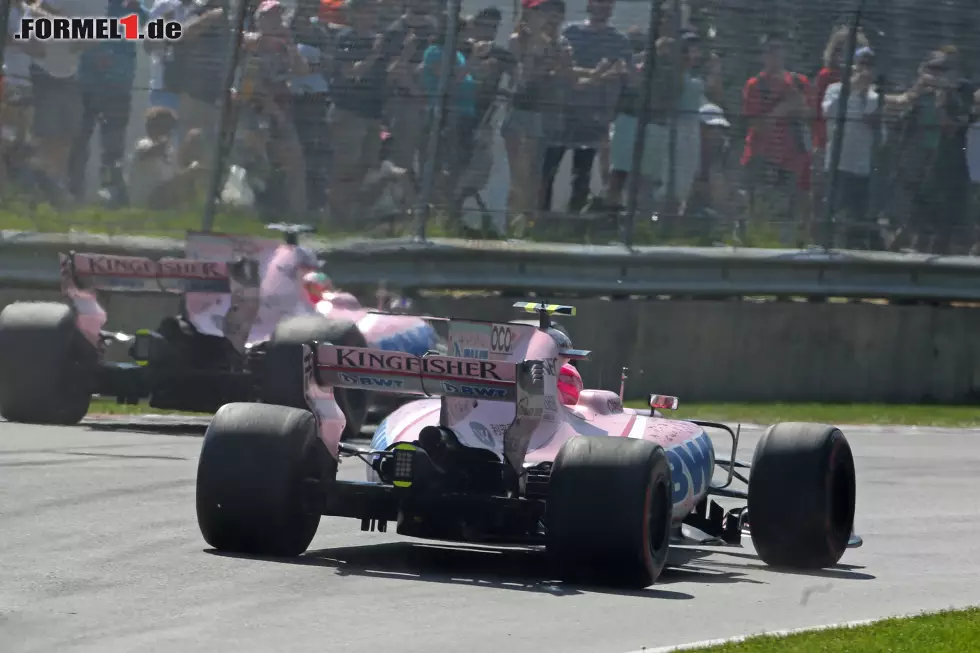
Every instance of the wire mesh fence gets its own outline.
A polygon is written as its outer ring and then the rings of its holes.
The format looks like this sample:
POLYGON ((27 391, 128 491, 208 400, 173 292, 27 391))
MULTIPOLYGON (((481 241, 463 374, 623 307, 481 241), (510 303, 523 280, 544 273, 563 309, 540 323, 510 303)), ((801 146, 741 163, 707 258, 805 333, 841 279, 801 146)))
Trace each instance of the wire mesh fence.
POLYGON ((500 5, 488 0, 203 0, 109 0, 11 0, 5 32, 18 36, 26 21, 48 16, 137 16, 181 23, 180 40, 73 42, 8 39, 4 51, 1 227, 49 230, 88 229, 177 234, 189 228, 259 234, 266 222, 309 222, 328 235, 512 238, 593 243, 799 245, 977 254, 980 201, 980 104, 973 99, 980 52, 976 39, 980 8, 967 0, 869 0, 751 3, 746 0, 528 0, 500 5))

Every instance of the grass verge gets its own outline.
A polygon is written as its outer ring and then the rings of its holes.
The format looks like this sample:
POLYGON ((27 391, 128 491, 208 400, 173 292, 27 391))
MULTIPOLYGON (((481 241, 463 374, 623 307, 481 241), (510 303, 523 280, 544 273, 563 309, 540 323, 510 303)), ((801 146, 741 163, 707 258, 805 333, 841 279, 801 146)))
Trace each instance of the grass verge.
MULTIPOLYGON (((666 416, 682 418, 694 418, 725 422, 742 422, 762 424, 790 421, 817 422, 835 424, 866 424, 953 427, 980 427, 980 410, 975 406, 962 405, 894 404, 773 403, 697 403, 685 404, 681 402, 678 411, 667 411, 666 416)), ((642 401, 630 401, 626 406, 643 409, 647 404, 642 401)))
POLYGON ((687 650, 714 653, 923 653, 958 653, 977 650, 980 633, 980 607, 959 611, 949 611, 906 618, 895 618, 864 626, 836 628, 782 636, 762 636, 749 638, 740 642, 687 650))
POLYGON ((198 416, 210 416, 210 413, 198 413, 182 411, 166 410, 162 410, 150 407, 145 401, 137 405, 119 404, 113 399, 109 398, 94 397, 90 405, 88 416, 109 415, 137 415, 148 414, 198 416))
MULTIPOLYGON (((733 403, 699 404, 680 405, 679 411, 667 412, 667 417, 696 418, 730 423, 735 422, 766 424, 788 421, 801 421, 837 424, 868 424, 958 427, 980 427, 980 410, 971 406, 926 405, 773 403, 757 404, 733 403)), ((135 415, 142 414, 203 415, 207 414, 153 409, 144 402, 138 405, 119 405, 113 399, 93 398, 89 415, 135 415)), ((633 408, 644 408, 646 403, 640 401, 631 401, 626 405, 633 408)))
MULTIPOLYGON (((73 231, 115 235, 135 235, 183 238, 188 230, 200 230, 204 205, 192 203, 175 210, 157 211, 131 207, 110 209, 98 206, 84 206, 67 210, 58 210, 47 204, 32 205, 21 198, 0 199, 0 230, 15 230, 46 233, 67 233, 73 231)), ((587 220, 551 219, 521 235, 513 232, 507 237, 518 237, 530 241, 604 245, 619 241, 619 233, 616 225, 593 228, 587 220)), ((647 221, 640 221, 634 235, 636 245, 666 245, 711 246, 718 243, 730 245, 736 244, 729 235, 709 233, 671 234, 653 226, 647 221)), ((255 212, 245 208, 219 206, 216 212, 213 230, 217 232, 253 236, 270 236, 265 220, 255 212)), ((405 219, 396 223, 380 222, 367 224, 363 230, 353 233, 335 228, 329 224, 317 224, 319 237, 326 238, 375 237, 402 237, 415 235, 415 220, 405 219)), ((494 240, 501 238, 493 232, 475 234, 462 228, 461 224, 451 219, 443 209, 436 206, 425 230, 429 237, 478 237, 494 240)), ((748 224, 739 244, 744 247, 772 248, 784 246, 768 224, 748 224)), ((294 219, 277 214, 274 221, 320 222, 318 218, 309 216, 294 219)))

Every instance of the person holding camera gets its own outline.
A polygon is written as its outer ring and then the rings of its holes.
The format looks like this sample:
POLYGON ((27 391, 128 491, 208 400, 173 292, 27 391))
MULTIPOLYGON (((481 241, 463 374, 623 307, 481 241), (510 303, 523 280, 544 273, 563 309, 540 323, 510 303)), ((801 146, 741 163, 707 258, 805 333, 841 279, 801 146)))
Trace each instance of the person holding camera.
POLYGON ((885 96, 885 108, 895 119, 897 165, 893 174, 891 211, 898 219, 898 227, 889 248, 895 251, 907 248, 935 253, 947 253, 953 243, 953 233, 961 224, 967 212, 966 201, 969 190, 969 175, 965 157, 966 137, 972 105, 972 87, 960 77, 955 51, 946 49, 931 52, 921 65, 915 83, 904 93, 885 96))

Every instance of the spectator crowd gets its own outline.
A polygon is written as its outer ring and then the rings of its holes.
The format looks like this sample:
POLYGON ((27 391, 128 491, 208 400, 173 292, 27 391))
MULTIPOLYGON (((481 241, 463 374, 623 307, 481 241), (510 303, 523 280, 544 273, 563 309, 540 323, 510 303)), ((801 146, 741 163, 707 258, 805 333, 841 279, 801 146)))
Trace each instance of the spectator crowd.
POLYGON ((457 216, 470 198, 486 211, 481 195, 494 163, 494 139, 502 139, 509 169, 508 228, 556 215, 590 219, 622 216, 630 175, 638 175, 637 215, 659 215, 686 233, 762 221, 774 225, 787 243, 813 244, 824 213, 832 215, 832 244, 852 248, 977 254, 980 203, 980 97, 955 46, 940 47, 924 57, 913 82, 905 88, 886 88, 872 43, 860 32, 852 39, 847 27, 832 30, 817 74, 806 75, 789 66, 792 37, 774 31, 760 36, 756 54, 759 72, 733 89, 724 56, 711 46, 714 29, 698 31, 664 10, 658 34, 614 28, 615 0, 586 0, 585 20, 570 21, 564 0, 522 0, 512 33, 501 35, 502 12, 492 5, 471 16, 450 19, 441 0, 301 0, 288 10, 277 0, 262 0, 249 6, 241 34, 230 0, 43 0, 10 0, 0 105, 0 182, 4 194, 29 191, 62 208, 85 202, 91 142, 97 127, 101 145, 99 202, 171 210, 203 197, 223 143, 222 199, 248 202, 267 215, 299 220, 311 215, 340 229, 362 228, 368 219, 405 216, 415 203, 430 144, 438 143, 433 201, 457 216), (23 17, 127 15, 181 21, 182 39, 170 42, 58 42, 14 39, 23 17), (126 141, 134 93, 148 92, 142 135, 131 148, 126 141), (556 179, 566 157, 572 170, 567 205, 556 206, 556 179), (135 89, 139 46, 149 59, 149 89, 135 89), (221 115, 227 84, 227 54, 238 49, 227 117, 221 115), (638 171, 633 156, 643 104, 648 110, 638 171), (455 52, 444 53, 448 20, 456 20, 455 52), (448 92, 439 95, 442 71, 449 70, 448 92), (854 62, 844 81, 845 59, 854 62), (843 134, 834 134, 841 114, 843 134))

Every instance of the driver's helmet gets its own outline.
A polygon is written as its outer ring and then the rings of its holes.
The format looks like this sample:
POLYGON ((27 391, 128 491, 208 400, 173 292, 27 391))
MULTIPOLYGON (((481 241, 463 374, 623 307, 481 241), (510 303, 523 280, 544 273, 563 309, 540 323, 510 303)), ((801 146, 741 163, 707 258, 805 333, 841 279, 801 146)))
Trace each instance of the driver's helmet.
POLYGON ((564 362, 560 370, 557 383, 559 395, 563 404, 568 405, 574 405, 578 403, 579 395, 584 388, 584 384, 581 376, 577 369, 568 362, 564 362))
POLYGON ((303 287, 307 294, 310 301, 314 304, 319 303, 323 297, 323 294, 333 289, 333 285, 328 275, 321 271, 307 272, 303 277, 303 287))

